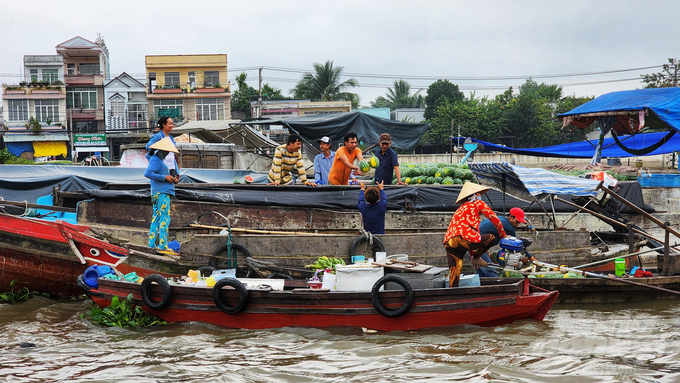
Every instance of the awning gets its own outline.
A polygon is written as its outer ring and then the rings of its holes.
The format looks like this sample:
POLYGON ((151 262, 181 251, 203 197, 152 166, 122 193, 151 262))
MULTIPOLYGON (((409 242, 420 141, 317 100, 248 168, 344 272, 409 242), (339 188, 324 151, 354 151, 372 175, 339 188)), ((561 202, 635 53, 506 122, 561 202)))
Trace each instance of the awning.
POLYGON ((534 198, 539 199, 551 194, 569 194, 579 196, 593 196, 597 195, 596 189, 600 181, 570 176, 562 175, 539 168, 528 168, 512 165, 506 162, 468 163, 470 169, 475 175, 481 185, 489 186, 523 200, 533 202, 534 198))
POLYGON ((248 148, 271 148, 279 146, 278 143, 264 136, 254 129, 246 125, 238 124, 241 121, 235 120, 218 120, 214 121, 192 121, 182 125, 173 129, 172 134, 175 137, 185 133, 197 137, 206 143, 231 143, 248 148))
POLYGON ((22 142, 45 141, 70 141, 68 134, 41 134, 37 135, 33 134, 4 134, 3 137, 4 142, 22 142))
POLYGON ((109 148, 105 146, 98 147, 94 146, 89 146, 87 147, 83 146, 79 147, 77 146, 74 148, 75 152, 109 152, 109 148))

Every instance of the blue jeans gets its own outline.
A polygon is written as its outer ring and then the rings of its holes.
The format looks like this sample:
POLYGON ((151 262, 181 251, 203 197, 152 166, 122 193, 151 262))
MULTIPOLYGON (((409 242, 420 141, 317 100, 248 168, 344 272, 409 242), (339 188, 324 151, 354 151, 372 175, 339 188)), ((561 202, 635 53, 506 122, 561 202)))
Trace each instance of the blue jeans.
MULTIPOLYGON (((475 266, 476 273, 481 277, 491 277, 495 278, 498 277, 498 273, 496 269, 489 267, 477 267, 475 266)), ((489 253, 484 253, 480 258, 488 263, 492 263, 492 262, 488 254, 489 253)))

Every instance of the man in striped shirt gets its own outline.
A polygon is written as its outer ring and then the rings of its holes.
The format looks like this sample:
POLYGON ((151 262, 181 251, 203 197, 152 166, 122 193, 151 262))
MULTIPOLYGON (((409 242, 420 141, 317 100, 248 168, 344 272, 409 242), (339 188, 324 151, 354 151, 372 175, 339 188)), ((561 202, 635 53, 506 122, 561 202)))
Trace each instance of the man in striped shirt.
POLYGON ((307 181, 301 153, 302 140, 300 136, 296 134, 291 134, 288 138, 287 143, 279 146, 276 148, 272 164, 269 172, 268 179, 269 185, 290 185, 294 183, 293 175, 291 171, 296 167, 301 181, 306 185, 316 187, 315 183, 307 181))

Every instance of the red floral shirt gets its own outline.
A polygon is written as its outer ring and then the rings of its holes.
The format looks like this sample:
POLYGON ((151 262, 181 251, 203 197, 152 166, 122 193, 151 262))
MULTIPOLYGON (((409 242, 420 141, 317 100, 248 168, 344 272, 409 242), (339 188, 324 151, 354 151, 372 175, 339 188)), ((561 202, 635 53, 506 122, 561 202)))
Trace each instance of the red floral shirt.
POLYGON ((456 236, 460 236, 464 239, 470 242, 477 243, 481 241, 481 236, 479 232, 479 227, 481 220, 481 214, 485 215, 495 225, 500 236, 505 238, 506 234, 500 221, 493 211, 489 208, 487 204, 480 200, 466 202, 457 209, 452 218, 448 229, 446 233, 444 243, 448 242, 448 240, 456 236))

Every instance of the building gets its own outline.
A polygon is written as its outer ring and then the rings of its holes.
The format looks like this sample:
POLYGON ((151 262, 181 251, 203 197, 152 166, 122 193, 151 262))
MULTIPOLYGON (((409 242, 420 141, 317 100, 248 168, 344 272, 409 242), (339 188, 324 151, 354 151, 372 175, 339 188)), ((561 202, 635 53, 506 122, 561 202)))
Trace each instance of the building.
POLYGON ((386 119, 391 119, 390 108, 360 108, 362 109, 358 109, 358 111, 366 114, 386 119))
POLYGON ((352 111, 350 101, 327 101, 313 102, 309 100, 269 100, 261 102, 262 108, 261 115, 258 110, 259 101, 251 101, 251 115, 263 117, 286 117, 301 116, 319 114, 348 113, 352 111))
POLYGON ((425 109, 423 108, 402 108, 400 109, 396 109, 391 112, 391 119, 397 121, 415 123, 419 123, 425 121, 424 115, 425 109))
POLYGON ((150 121, 155 122, 161 117, 166 116, 172 117, 175 121, 186 121, 227 120, 231 119, 231 92, 227 69, 227 54, 205 54, 203 55, 153 55, 145 56, 148 109, 150 116, 150 121))
POLYGON ((104 86, 105 117, 106 135, 110 150, 110 159, 117 160, 121 157, 120 145, 133 143, 139 138, 148 134, 149 129, 147 108, 148 104, 146 96, 146 86, 128 74, 124 72, 108 82, 104 86))
POLYGON ((69 138, 66 123, 66 89, 64 83, 64 68, 63 57, 59 55, 25 55, 24 60, 24 71, 25 75, 18 84, 3 84, 2 88, 3 116, 3 141, 6 147, 12 154, 32 160, 36 157, 67 156, 67 149, 69 138))

